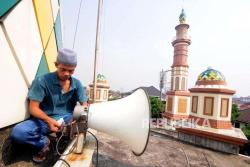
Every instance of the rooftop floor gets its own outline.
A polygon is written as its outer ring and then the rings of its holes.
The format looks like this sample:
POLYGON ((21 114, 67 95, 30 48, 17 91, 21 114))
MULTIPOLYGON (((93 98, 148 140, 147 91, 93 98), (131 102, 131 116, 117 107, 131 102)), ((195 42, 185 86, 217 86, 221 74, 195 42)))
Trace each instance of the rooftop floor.
MULTIPOLYGON (((146 150, 142 156, 138 157, 134 156, 132 152, 130 151, 128 146, 119 140, 111 136, 99 132, 97 136, 100 142, 99 153, 99 163, 103 167, 131 167, 135 166, 146 167, 163 167, 167 166, 172 167, 183 167, 187 166, 198 167, 233 167, 237 166, 244 167, 250 167, 250 158, 245 157, 238 155, 227 154, 214 151, 203 148, 198 147, 184 143, 168 137, 164 135, 160 135, 156 133, 151 133, 150 139, 146 150)), ((95 160, 94 156, 92 160, 95 160)))
MULTIPOLYGON (((250 166, 250 158, 245 157, 238 155, 227 154, 214 151, 203 148, 198 147, 181 142, 165 135, 160 135, 154 132, 151 133, 147 149, 142 156, 138 157, 133 155, 128 146, 118 139, 100 132, 96 135, 99 141, 99 167, 164 167, 166 166, 171 167, 186 167, 190 166, 195 167, 236 167, 234 166, 246 167, 250 166)), ((24 148, 23 152, 19 152, 17 157, 14 157, 14 160, 9 167, 18 167, 47 166, 51 166, 56 158, 52 155, 50 156, 51 164, 47 163, 38 165, 32 163, 30 159, 31 155, 28 148, 24 148)), ((0 157, 0 167, 4 166, 0 157)), ((4 144, 2 139, 1 141, 1 149, 4 144)), ((95 163, 95 153, 93 156, 94 165, 95 163)), ((0 133, 0 137, 3 137, 3 133, 0 133)))

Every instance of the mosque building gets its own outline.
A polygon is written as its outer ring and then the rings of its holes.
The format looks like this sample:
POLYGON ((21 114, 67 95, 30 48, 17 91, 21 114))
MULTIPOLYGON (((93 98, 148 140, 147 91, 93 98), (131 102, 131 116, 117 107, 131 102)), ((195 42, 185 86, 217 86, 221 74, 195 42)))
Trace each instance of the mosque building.
POLYGON ((201 73, 198 77, 196 84, 193 88, 189 89, 191 93, 191 106, 190 117, 194 119, 195 121, 199 119, 197 122, 198 125, 201 125, 205 123, 205 119, 208 119, 207 123, 213 128, 220 129, 231 129, 232 127, 231 121, 231 116, 232 96, 235 92, 234 90, 230 89, 227 85, 225 78, 220 72, 209 67, 207 70, 201 73))
POLYGON ((174 55, 171 73, 171 86, 170 91, 167 92, 167 104, 166 111, 164 115, 170 120, 170 124, 171 124, 176 120, 183 119, 183 118, 187 119, 189 115, 190 101, 190 92, 189 92, 187 87, 188 71, 189 66, 188 65, 187 59, 188 55, 187 54, 189 44, 190 45, 191 41, 188 36, 188 30, 189 26, 186 22, 186 17, 183 9, 182 12, 179 18, 180 24, 175 27, 176 31, 176 36, 172 44, 174 48, 174 55))
MULTIPOLYGON (((110 86, 109 85, 105 76, 101 74, 98 74, 97 76, 96 93, 96 102, 104 102, 108 101, 109 91, 110 86)), ((94 91, 93 84, 90 84, 89 87, 90 88, 89 101, 92 102, 93 100, 93 93, 94 91)))
POLYGON ((177 131, 179 135, 178 138, 183 141, 225 152, 238 154, 240 146, 244 145, 247 141, 247 139, 241 129, 233 128, 231 122, 231 115, 232 97, 236 91, 227 86, 226 80, 222 73, 210 67, 199 75, 194 87, 188 89, 188 72, 189 66, 187 61, 188 57, 188 47, 191 43, 188 33, 189 26, 187 23, 184 10, 183 8, 179 18, 179 25, 175 26, 176 36, 171 44, 174 48, 174 54, 173 63, 171 67, 171 89, 167 92, 166 107, 163 116, 166 120, 168 126, 177 131))

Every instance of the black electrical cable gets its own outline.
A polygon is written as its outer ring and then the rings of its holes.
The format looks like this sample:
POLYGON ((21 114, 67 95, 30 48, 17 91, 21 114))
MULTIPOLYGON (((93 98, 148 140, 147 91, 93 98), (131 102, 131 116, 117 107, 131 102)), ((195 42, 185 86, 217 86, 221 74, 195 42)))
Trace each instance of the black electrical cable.
MULTIPOLYGON (((57 142, 56 147, 57 154, 61 156, 65 156, 68 155, 73 152, 74 148, 75 148, 74 144, 69 152, 70 153, 65 154, 61 154, 58 149, 58 145, 63 135, 63 130, 62 133, 57 142)), ((88 131, 87 132, 89 133, 95 138, 96 142, 97 151, 96 156, 96 167, 98 167, 98 147, 99 149, 98 143, 99 143, 97 138, 92 132, 88 131)), ((69 167, 70 165, 65 160, 60 158, 60 159, 57 160, 61 160, 64 161, 69 167)))
POLYGON ((64 162, 68 167, 72 167, 70 165, 66 160, 60 158, 57 160, 60 160, 64 162))
POLYGON ((96 137, 92 132, 88 131, 86 132, 88 132, 95 138, 96 142, 97 149, 96 158, 96 167, 98 167, 98 139, 96 137))
MULTIPOLYGON (((61 154, 58 149, 58 146, 60 141, 64 134, 63 131, 64 128, 68 126, 67 125, 63 125, 63 127, 61 131, 61 135, 58 140, 56 144, 56 150, 58 155, 63 156, 70 155, 68 154, 72 153, 75 147, 75 142, 71 149, 67 154, 61 154)), ((99 149, 98 144, 99 143, 97 138, 92 132, 88 131, 87 132, 89 133, 95 138, 96 142, 97 151, 96 156, 96 167, 98 167, 98 147, 99 149)), ((65 160, 60 158, 57 160, 61 160, 62 161, 70 167, 70 164, 65 160)), ((79 133, 78 128, 77 126, 77 131, 79 135, 79 133)), ((72 124, 71 125, 72 127, 72 124)))
MULTIPOLYGON (((63 129, 61 131, 61 135, 58 140, 56 144, 56 151, 58 155, 63 156, 70 155, 68 154, 72 153, 75 147, 75 143, 72 147, 70 151, 69 149, 69 152, 66 154, 60 153, 58 149, 58 144, 59 146, 60 141, 64 134, 63 131, 63 129)), ((68 126, 66 125, 64 125, 63 128, 64 128, 68 126)))

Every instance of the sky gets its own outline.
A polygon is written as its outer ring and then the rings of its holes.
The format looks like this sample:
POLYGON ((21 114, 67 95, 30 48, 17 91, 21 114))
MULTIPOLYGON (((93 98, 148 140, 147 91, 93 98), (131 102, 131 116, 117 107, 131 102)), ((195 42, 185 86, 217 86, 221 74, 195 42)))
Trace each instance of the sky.
MULTIPOLYGON (((189 76, 188 87, 190 88, 194 86, 199 74, 204 71, 209 67, 218 70, 225 76, 228 86, 237 91, 235 96, 250 96, 250 0, 184 0, 143 0, 103 0, 103 10, 101 19, 100 46, 100 53, 98 59, 98 72, 105 75, 112 90, 117 90, 123 92, 129 91, 141 86, 154 86, 159 89, 159 74, 162 69, 170 71, 173 60, 173 48, 171 43, 175 35, 175 26, 179 24, 179 16, 183 7, 187 17, 187 22, 190 26, 189 33, 192 42, 189 48, 188 56, 189 70, 189 76)), ((96 31, 98 0, 83 0, 80 14, 74 50, 78 53, 78 65, 74 76, 78 78, 86 87, 93 81, 94 71, 95 39, 96 31)), ((72 48, 74 35, 76 27, 77 16, 81 0, 61 0, 63 11, 63 22, 64 47, 68 48, 72 48)))

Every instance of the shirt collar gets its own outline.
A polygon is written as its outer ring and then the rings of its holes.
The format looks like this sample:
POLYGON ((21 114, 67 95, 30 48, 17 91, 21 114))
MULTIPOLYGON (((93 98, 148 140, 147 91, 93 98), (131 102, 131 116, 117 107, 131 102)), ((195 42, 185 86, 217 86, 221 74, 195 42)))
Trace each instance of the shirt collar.
POLYGON ((52 80, 53 84, 58 85, 60 85, 59 81, 57 77, 57 73, 55 72, 53 72, 52 75, 52 80))
MULTIPOLYGON (((53 75, 52 80, 53 84, 61 86, 58 79, 57 74, 58 73, 54 72, 51 74, 53 75)), ((69 91, 70 91, 76 88, 76 84, 73 78, 71 76, 70 81, 71 79, 71 83, 69 91)))

